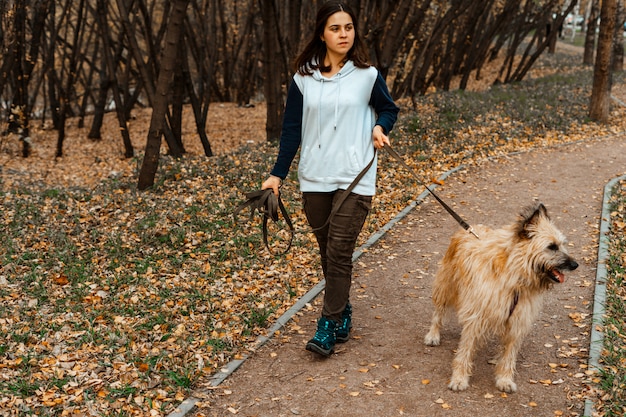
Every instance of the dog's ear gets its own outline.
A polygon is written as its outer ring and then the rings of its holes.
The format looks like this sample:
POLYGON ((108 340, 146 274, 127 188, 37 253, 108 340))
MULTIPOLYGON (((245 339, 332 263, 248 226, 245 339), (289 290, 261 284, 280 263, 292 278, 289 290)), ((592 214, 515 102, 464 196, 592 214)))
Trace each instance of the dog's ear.
POLYGON ((548 213, 546 207, 540 202, 532 206, 527 207, 520 215, 520 220, 518 224, 518 236, 523 239, 527 239, 530 238, 530 231, 536 229, 536 226, 541 218, 549 219, 548 213))
POLYGON ((546 208, 543 203, 539 202, 535 205, 535 212, 541 212, 539 213, 549 219, 549 216, 546 208))

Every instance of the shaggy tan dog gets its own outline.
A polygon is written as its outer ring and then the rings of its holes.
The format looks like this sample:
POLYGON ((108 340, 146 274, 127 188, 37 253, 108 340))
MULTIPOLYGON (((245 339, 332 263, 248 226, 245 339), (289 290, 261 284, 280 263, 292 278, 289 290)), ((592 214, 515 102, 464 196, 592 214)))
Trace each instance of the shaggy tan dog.
POLYGON ((565 279, 563 271, 576 269, 579 264, 567 253, 565 237, 551 221, 543 204, 539 203, 525 209, 514 224, 494 231, 482 225, 476 228, 479 239, 464 231, 457 232, 452 238, 435 278, 433 292, 434 311, 430 329, 424 340, 426 345, 435 346, 440 344, 440 329, 447 312, 454 308, 462 328, 461 338, 452 366, 453 370, 449 388, 455 391, 467 390, 472 370, 474 353, 481 343, 491 337, 498 337, 501 343, 500 352, 495 360, 496 364, 495 374, 496 386, 499 390, 510 393, 516 391, 517 387, 513 379, 517 354, 522 342, 540 311, 544 292, 555 283, 563 283, 565 279))

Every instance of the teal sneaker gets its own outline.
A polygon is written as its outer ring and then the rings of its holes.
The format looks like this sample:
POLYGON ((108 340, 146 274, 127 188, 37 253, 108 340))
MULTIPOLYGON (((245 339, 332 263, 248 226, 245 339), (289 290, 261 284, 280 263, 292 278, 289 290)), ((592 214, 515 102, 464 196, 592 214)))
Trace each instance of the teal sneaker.
POLYGON ((352 312, 352 308, 350 303, 348 302, 342 314, 342 320, 337 328, 336 333, 336 343, 346 343, 349 339, 349 334, 351 330, 352 326, 352 318, 351 320, 352 312))
POLYGON ((336 322, 322 316, 318 321, 317 330, 314 337, 307 342, 306 349, 309 351, 317 353, 324 356, 328 356, 333 353, 336 340, 336 329, 338 326, 336 322))

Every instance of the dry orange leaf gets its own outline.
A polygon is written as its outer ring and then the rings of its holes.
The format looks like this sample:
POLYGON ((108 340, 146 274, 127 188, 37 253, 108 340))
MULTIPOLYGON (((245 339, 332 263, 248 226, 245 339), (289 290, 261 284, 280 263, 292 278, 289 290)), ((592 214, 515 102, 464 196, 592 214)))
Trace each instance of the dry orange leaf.
POLYGON ((62 274, 59 274, 53 278, 53 282, 58 285, 62 285, 60 286, 66 285, 70 282, 69 281, 66 275, 62 274))

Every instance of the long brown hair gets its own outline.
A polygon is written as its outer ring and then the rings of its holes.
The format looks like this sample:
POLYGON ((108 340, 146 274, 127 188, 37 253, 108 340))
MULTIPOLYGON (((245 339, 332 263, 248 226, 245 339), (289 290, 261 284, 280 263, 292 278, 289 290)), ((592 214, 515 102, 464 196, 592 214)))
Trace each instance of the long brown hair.
POLYGON ((367 51, 359 35, 356 16, 352 10, 344 2, 332 0, 325 3, 320 7, 317 14, 314 34, 309 42, 294 62, 294 70, 302 75, 312 75, 313 71, 318 69, 323 72, 331 71, 330 66, 324 66, 324 61, 327 52, 326 45, 321 39, 329 17, 338 12, 342 11, 348 13, 352 19, 355 33, 354 43, 352 47, 348 52, 346 58, 353 61, 355 66, 361 68, 365 68, 369 67, 367 51))

